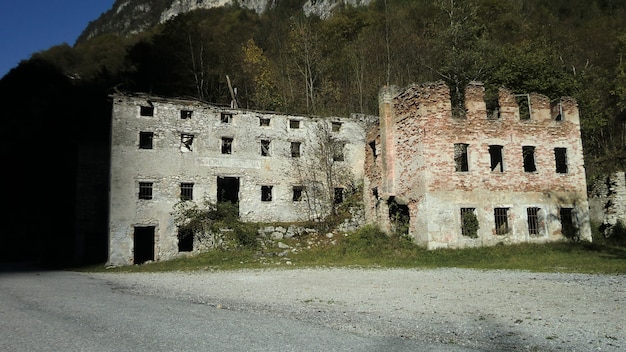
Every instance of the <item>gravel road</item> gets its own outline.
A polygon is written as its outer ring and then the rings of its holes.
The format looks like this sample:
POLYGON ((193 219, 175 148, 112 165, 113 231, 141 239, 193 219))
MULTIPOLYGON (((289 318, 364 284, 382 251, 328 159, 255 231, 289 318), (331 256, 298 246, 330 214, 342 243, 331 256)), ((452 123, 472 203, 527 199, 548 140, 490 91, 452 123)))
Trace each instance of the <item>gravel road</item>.
POLYGON ((119 289, 142 295, 152 295, 202 303, 229 310, 254 312, 290 318, 365 336, 397 337, 485 351, 622 351, 626 350, 626 276, 450 269, 419 270, 413 269, 328 269, 322 268, 158 273, 91 273, 86 275, 108 281, 119 289))

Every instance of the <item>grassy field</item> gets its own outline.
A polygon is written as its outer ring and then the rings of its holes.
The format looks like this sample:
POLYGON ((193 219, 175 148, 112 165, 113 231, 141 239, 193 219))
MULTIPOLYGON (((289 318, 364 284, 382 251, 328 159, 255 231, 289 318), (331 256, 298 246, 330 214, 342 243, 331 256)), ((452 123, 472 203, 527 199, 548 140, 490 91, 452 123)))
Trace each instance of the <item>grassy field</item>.
POLYGON ((367 227, 351 235, 328 238, 322 235, 312 235, 281 241, 291 247, 290 249, 268 248, 243 248, 232 250, 216 250, 173 260, 130 266, 106 269, 102 266, 84 268, 90 271, 121 271, 125 272, 215 270, 227 270, 249 268, 349 267, 425 268, 456 267, 460 268, 525 270, 529 271, 614 274, 626 274, 626 248, 625 241, 609 241, 599 236, 593 243, 583 242, 564 242, 540 244, 499 245, 488 247, 461 249, 445 249, 429 251, 415 245, 406 238, 397 236, 387 236, 374 228, 367 227))

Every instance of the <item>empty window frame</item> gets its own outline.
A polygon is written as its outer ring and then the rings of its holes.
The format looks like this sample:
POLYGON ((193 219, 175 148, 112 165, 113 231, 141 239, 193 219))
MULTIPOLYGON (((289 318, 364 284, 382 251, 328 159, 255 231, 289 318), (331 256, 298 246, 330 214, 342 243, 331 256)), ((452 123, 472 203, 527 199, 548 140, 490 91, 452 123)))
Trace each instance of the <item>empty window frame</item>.
POLYGON ((468 144, 460 143, 456 143, 454 146, 454 150, 455 172, 465 172, 469 171, 468 160, 468 144))
POLYGON ((503 146, 497 145, 490 145, 489 147, 490 161, 490 167, 492 172, 502 172, 504 171, 503 162, 503 146))
POLYGON ((463 236, 474 238, 478 238, 478 220, 476 214, 476 208, 460 208, 461 226, 461 232, 463 236))
POLYGON ((533 146, 523 146, 522 148, 523 160, 523 167, 525 172, 536 172, 535 155, 535 147, 533 146))
POLYGON ((223 124, 228 124, 232 123, 233 115, 230 113, 228 113, 222 112, 220 116, 220 122, 223 124))
POLYGON ((495 229, 497 235, 504 235, 509 232, 508 219, 508 208, 495 208, 494 211, 495 229))
POLYGON ((194 183, 181 183, 180 186, 180 199, 184 201, 191 200, 193 200, 193 195, 194 183))
POLYGON ((180 118, 183 119, 191 119, 193 112, 192 110, 181 110, 180 113, 180 118))
POLYGON ((337 187, 339 188, 334 188, 334 204, 339 204, 343 202, 344 200, 344 190, 345 189, 337 187))
POLYGON ((565 148, 560 148, 556 147, 558 148, 554 148, 556 171, 558 173, 567 173, 568 171, 567 149, 565 148))
POLYGON ((345 143, 341 142, 335 142, 333 148, 333 161, 342 162, 340 161, 345 161, 344 148, 345 150, 345 143))
POLYGON ((138 198, 142 200, 149 200, 153 199, 153 183, 151 182, 139 182, 139 187, 138 198))
POLYGON ((273 186, 264 185, 266 186, 261 186, 261 201, 265 202, 269 202, 272 201, 272 194, 273 186))
POLYGON ((528 208, 527 209, 527 220, 529 235, 533 236, 537 236, 540 235, 540 229, 539 214, 540 208, 536 207, 530 207, 528 208))
POLYGON ((570 208, 562 207, 559 212, 561 225, 562 229, 562 234, 567 238, 573 239, 577 236, 577 232, 575 227, 574 216, 574 209, 570 208))
POLYGON ((142 149, 153 149, 153 145, 154 133, 152 132, 140 132, 139 135, 139 148, 142 149))
POLYGON ((301 155, 301 142, 291 142, 290 148, 291 156, 291 157, 296 158, 300 157, 301 155))
POLYGON ((194 138, 193 134, 182 133, 181 135, 181 139, 180 148, 181 152, 188 152, 192 151, 192 146, 194 138))
POLYGON ((263 127, 267 127, 270 126, 270 118, 259 117, 259 126, 263 127))
POLYGON ((289 122, 289 128, 292 129, 299 129, 300 127, 300 120, 290 119, 289 122))
POLYGON ((342 123, 340 122, 331 122, 331 131, 334 132, 340 132, 342 125, 342 123))
POLYGON ((297 202, 302 201, 303 199, 303 187, 301 186, 293 186, 292 191, 292 201, 297 202))
POLYGON ((261 149, 260 150, 261 156, 270 156, 270 140, 262 140, 260 141, 260 145, 261 149))
POLYGON ((152 106, 140 106, 140 116, 154 116, 154 107, 152 106))
POLYGON ((177 236, 178 238, 178 251, 181 252, 189 252, 193 251, 193 248, 194 236, 192 231, 188 229, 179 229, 177 236))
POLYGON ((224 154, 232 154, 232 150, 233 138, 229 137, 222 137, 221 140, 221 153, 224 154))
POLYGON ((529 94, 517 94, 516 96, 515 94, 516 101, 518 105, 518 108, 520 120, 530 120, 531 118, 530 102, 530 98, 529 94))

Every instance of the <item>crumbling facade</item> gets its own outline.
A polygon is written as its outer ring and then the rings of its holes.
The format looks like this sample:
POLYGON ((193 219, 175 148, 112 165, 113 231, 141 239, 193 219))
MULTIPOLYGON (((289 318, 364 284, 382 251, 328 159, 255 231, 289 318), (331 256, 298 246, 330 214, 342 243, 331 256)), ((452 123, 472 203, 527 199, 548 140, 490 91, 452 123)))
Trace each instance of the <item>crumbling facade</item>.
MULTIPOLYGON (((181 201, 211 202, 228 201, 237 204, 242 221, 261 222, 285 222, 304 221, 325 216, 328 208, 311 206, 312 189, 318 187, 317 196, 323 194, 325 178, 314 174, 323 168, 317 158, 332 157, 336 168, 350 171, 350 180, 362 179, 362 171, 366 122, 362 116, 355 115, 350 118, 320 118, 253 111, 216 106, 189 100, 164 99, 143 95, 114 95, 112 101, 109 237, 109 265, 121 265, 174 258, 182 250, 190 250, 195 244, 187 244, 182 248, 172 214, 175 205, 181 201), (331 155, 319 155, 324 137, 339 146, 331 155)), ((330 196, 340 201, 343 193, 349 185, 337 179, 330 196)))
POLYGON ((430 249, 468 247, 506 243, 554 241, 569 237, 591 240, 585 173, 577 104, 572 98, 563 98, 553 103, 546 97, 538 94, 516 95, 504 89, 500 89, 497 109, 487 111, 482 84, 474 83, 466 87, 463 113, 454 117, 449 88, 443 82, 413 85, 401 90, 394 87, 385 87, 379 96, 380 124, 368 132, 364 177, 364 198, 366 219, 392 230, 398 217, 408 219, 409 234, 418 243, 430 249))
POLYGON ((626 226, 626 173, 622 171, 614 172, 596 181, 592 186, 589 202, 590 204, 591 219, 599 223, 600 228, 603 230, 605 236, 611 236, 616 226, 620 222, 622 226, 626 226))
POLYGON ((452 105, 449 88, 441 82, 399 88, 384 87, 379 95, 380 116, 376 118, 354 115, 348 118, 324 118, 263 112, 216 106, 190 100, 165 99, 144 95, 113 95, 111 136, 109 240, 109 265, 122 265, 169 259, 198 247, 193 243, 183 244, 172 214, 175 205, 182 201, 229 201, 238 205, 241 220, 259 222, 296 222, 324 217, 331 210, 316 198, 324 197, 332 203, 340 201, 347 188, 362 184, 365 222, 379 225, 388 232, 404 225, 415 242, 431 249, 493 245, 498 243, 545 242, 569 238, 592 240, 578 108, 573 98, 563 98, 554 102, 539 94, 516 95, 505 89, 500 90, 496 108, 488 111, 482 84, 472 83, 466 89, 462 108, 452 105), (319 174, 330 159, 335 175, 330 178, 319 174))

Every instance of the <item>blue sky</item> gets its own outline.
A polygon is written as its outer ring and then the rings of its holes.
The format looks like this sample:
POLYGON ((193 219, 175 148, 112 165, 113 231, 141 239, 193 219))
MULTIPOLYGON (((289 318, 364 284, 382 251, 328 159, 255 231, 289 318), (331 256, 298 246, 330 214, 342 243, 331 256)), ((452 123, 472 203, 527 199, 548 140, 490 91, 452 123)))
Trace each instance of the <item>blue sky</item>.
POLYGON ((111 8, 115 0, 60 0, 56 1, 50 0, 0 0, 0 77, 4 76, 12 68, 16 67, 21 60, 28 59, 32 54, 62 43, 73 45, 76 39, 89 23, 111 8))

